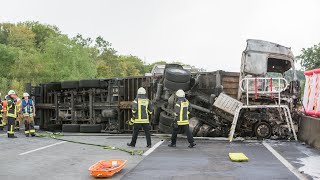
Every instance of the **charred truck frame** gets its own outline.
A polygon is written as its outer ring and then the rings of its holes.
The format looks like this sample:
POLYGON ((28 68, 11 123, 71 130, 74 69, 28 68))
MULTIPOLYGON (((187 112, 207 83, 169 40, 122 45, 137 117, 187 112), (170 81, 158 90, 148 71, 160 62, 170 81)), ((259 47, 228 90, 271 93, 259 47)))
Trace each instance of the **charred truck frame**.
POLYGON ((173 108, 175 100, 175 91, 182 88, 186 93, 186 97, 193 106, 190 116, 190 127, 194 136, 228 136, 231 126, 235 132, 232 136, 249 136, 263 138, 275 137, 280 138, 292 138, 295 134, 299 117, 297 109, 299 104, 300 87, 296 77, 294 65, 294 57, 290 49, 281 45, 261 40, 247 40, 247 46, 242 55, 240 73, 220 71, 208 72, 196 72, 177 64, 156 65, 152 72, 145 76, 118 78, 85 80, 43 83, 38 86, 27 85, 27 90, 33 97, 36 104, 37 114, 36 121, 40 128, 53 131, 60 130, 67 132, 98 132, 123 133, 132 131, 131 127, 126 123, 131 117, 131 103, 135 98, 137 89, 142 86, 147 90, 148 98, 152 100, 155 106, 152 121, 153 130, 171 134, 171 125, 173 118, 173 108), (284 78, 287 71, 291 72, 293 81, 289 82, 284 78), (280 105, 288 107, 287 111, 282 109, 280 105), (288 115, 292 123, 288 123, 288 115))

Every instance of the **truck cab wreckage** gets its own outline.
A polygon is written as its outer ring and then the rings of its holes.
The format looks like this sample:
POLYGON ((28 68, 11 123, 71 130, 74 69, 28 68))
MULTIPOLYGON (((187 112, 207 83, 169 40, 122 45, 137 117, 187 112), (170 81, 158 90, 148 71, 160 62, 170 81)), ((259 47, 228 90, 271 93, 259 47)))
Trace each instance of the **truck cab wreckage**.
POLYGON ((294 57, 290 49, 281 45, 261 40, 247 40, 247 46, 242 55, 240 72, 226 72, 221 70, 212 72, 198 72, 194 69, 176 64, 156 65, 151 73, 146 76, 57 82, 43 83, 38 86, 27 85, 27 90, 35 101, 37 111, 36 123, 40 124, 40 129, 47 129, 52 131, 61 130, 67 132, 97 132, 120 133, 131 132, 132 128, 126 123, 131 117, 131 102, 135 99, 137 89, 142 86, 147 90, 148 98, 154 102, 154 115, 151 119, 153 132, 171 133, 171 126, 173 119, 173 110, 175 99, 175 92, 179 89, 183 89, 186 93, 186 97, 192 105, 192 110, 190 114, 190 127, 194 136, 229 137, 231 142, 233 137, 256 137, 260 139, 274 138, 289 139, 296 138, 297 124, 299 120, 298 106, 300 102, 300 86, 296 76, 294 65, 294 57), (292 75, 290 82, 285 78, 287 74, 292 75))

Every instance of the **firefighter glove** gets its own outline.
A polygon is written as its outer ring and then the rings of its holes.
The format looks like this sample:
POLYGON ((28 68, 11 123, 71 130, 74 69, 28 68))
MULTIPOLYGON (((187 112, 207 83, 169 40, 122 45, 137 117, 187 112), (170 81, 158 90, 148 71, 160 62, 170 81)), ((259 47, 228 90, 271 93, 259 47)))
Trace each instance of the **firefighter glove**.
POLYGON ((131 120, 127 123, 130 125, 134 125, 135 121, 132 117, 131 120))

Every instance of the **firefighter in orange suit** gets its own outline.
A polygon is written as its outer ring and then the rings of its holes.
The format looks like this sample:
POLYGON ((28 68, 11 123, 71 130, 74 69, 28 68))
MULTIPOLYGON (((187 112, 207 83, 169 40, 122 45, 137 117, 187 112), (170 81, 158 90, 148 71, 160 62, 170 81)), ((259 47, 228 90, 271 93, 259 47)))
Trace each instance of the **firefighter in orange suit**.
POLYGON ((4 113, 4 109, 3 105, 4 103, 1 98, 1 92, 0 94, 0 131, 2 131, 4 127, 4 123, 3 119, 4 113))

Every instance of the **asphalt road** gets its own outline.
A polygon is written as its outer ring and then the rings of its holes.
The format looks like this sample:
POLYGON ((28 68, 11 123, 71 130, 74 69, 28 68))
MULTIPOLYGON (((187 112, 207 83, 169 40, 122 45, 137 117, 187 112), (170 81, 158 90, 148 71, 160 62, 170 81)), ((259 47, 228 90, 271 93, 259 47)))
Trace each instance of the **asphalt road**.
MULTIPOLYGON (((132 155, 125 152, 114 150, 107 150, 100 147, 73 143, 56 140, 48 137, 33 137, 26 138, 22 132, 16 133, 18 139, 7 139, 5 132, 0 132, 0 179, 4 180, 8 179, 13 180, 30 179, 35 180, 49 179, 58 180, 62 179, 66 180, 81 179, 96 179, 89 175, 88 168, 93 164, 103 159, 124 159, 128 160, 126 167, 110 179, 113 179, 195 179, 299 179, 296 175, 268 149, 266 148, 266 144, 274 150, 290 164, 303 177, 309 179, 320 179, 320 151, 309 147, 298 142, 274 141, 267 141, 263 143, 258 141, 247 141, 230 143, 226 141, 216 140, 196 140, 197 146, 192 149, 188 148, 187 140, 182 138, 178 140, 176 148, 169 148, 167 139, 148 156, 132 155), (231 162, 228 156, 228 152, 242 152, 249 157, 249 162, 231 162)), ((120 135, 114 136, 103 134, 84 136, 80 134, 73 134, 70 136, 65 135, 59 138, 87 143, 101 144, 114 146, 122 148, 147 150, 145 138, 141 135, 135 148, 127 147, 126 143, 130 141, 132 135, 120 135)), ((153 145, 161 141, 161 138, 153 137, 152 139, 153 145)))
MULTIPOLYGON (((49 137, 31 137, 27 138, 21 133, 15 133, 19 137, 15 139, 8 139, 5 134, 1 133, 0 136, 0 150, 1 154, 0 159, 0 180, 25 180, 29 179, 36 180, 50 179, 57 180, 69 180, 96 179, 89 175, 88 171, 89 167, 100 160, 115 159, 124 159, 128 160, 125 168, 114 176, 112 179, 121 179, 122 176, 127 173, 141 161, 145 157, 140 155, 130 155, 129 153, 115 150, 108 150, 101 147, 65 142, 53 139, 49 137), (46 148, 31 152, 30 151, 45 147, 47 146, 51 146, 46 148)), ((127 147, 126 143, 130 141, 130 135, 128 136, 64 136, 60 138, 82 142, 114 146, 121 148, 147 150, 145 138, 139 138, 135 148, 127 147)), ((156 143, 160 140, 156 137, 152 138, 152 142, 156 143)))

